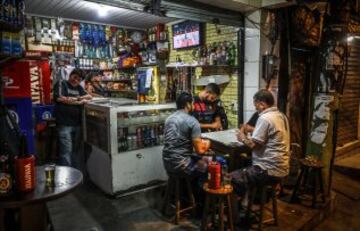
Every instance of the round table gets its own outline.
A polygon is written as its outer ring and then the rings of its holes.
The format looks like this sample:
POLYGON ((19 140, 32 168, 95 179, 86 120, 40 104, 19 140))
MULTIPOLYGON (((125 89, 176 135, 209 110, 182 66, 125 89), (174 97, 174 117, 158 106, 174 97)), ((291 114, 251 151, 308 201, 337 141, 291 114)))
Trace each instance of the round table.
POLYGON ((5 219, 5 230, 38 230, 36 231, 46 230, 48 225, 46 202, 62 197, 71 192, 82 183, 83 177, 82 173, 78 170, 71 167, 61 166, 56 166, 55 175, 55 187, 47 187, 45 184, 45 174, 43 166, 36 166, 36 183, 35 188, 32 192, 17 194, 10 197, 0 198, 0 208, 3 210, 5 219), (12 223, 8 220, 13 218, 12 223))

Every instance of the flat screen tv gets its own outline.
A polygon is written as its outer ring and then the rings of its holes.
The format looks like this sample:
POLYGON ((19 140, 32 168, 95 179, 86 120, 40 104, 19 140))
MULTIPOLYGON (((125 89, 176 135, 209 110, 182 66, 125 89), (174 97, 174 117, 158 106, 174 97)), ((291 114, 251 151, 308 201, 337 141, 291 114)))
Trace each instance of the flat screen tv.
POLYGON ((178 49, 194 47, 201 45, 201 23, 199 22, 190 21, 186 21, 181 23, 173 25, 173 47, 174 49, 178 49))

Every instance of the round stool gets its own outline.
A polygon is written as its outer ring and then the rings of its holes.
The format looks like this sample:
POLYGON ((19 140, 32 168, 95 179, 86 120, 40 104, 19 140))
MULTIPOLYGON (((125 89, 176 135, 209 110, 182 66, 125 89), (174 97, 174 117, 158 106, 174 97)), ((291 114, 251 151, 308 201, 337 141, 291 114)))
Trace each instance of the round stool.
POLYGON ((301 165, 301 170, 299 175, 290 200, 292 202, 294 202, 298 200, 298 191, 300 187, 305 188, 308 182, 309 174, 311 179, 310 181, 311 185, 310 185, 312 196, 312 207, 314 208, 316 207, 317 199, 318 193, 317 195, 318 188, 319 186, 321 197, 323 202, 325 202, 325 195, 324 190, 322 173, 323 165, 320 161, 320 160, 310 158, 306 158, 304 159, 300 159, 299 161, 301 165))
POLYGON ((174 196, 175 200, 175 212, 174 223, 177 224, 179 223, 181 213, 191 210, 194 212, 196 207, 195 199, 192 190, 191 183, 189 177, 181 176, 180 176, 176 174, 169 174, 168 172, 168 176, 169 176, 167 185, 165 195, 164 203, 162 209, 162 213, 165 214, 167 209, 171 204, 170 201, 172 196, 174 196), (188 195, 188 198, 190 202, 190 204, 188 207, 182 208, 181 207, 180 193, 181 191, 180 187, 181 181, 185 181, 188 195))
POLYGON ((231 185, 227 185, 223 186, 219 189, 211 189, 208 187, 208 183, 205 183, 203 188, 206 193, 206 198, 202 221, 201 226, 201 230, 203 231, 207 230, 209 225, 208 220, 209 215, 213 216, 212 217, 212 223, 219 222, 220 223, 218 229, 220 231, 224 231, 225 216, 224 212, 224 208, 227 207, 227 226, 230 231, 233 231, 232 211, 231 204, 231 193, 233 192, 233 188, 231 185), (218 216, 218 222, 217 220, 217 214, 218 216))
POLYGON ((249 191, 249 200, 246 212, 246 220, 249 221, 250 219, 250 213, 253 213, 258 219, 258 226, 257 230, 262 230, 262 227, 264 223, 269 223, 267 222, 273 221, 275 226, 277 226, 278 222, 277 203, 276 193, 276 189, 279 184, 280 180, 278 181, 252 187, 249 191), (272 209, 272 217, 274 217, 270 220, 264 221, 263 219, 265 206, 267 202, 267 197, 268 191, 271 191, 272 209), (258 210, 254 210, 252 209, 257 192, 260 195, 259 208, 258 210))

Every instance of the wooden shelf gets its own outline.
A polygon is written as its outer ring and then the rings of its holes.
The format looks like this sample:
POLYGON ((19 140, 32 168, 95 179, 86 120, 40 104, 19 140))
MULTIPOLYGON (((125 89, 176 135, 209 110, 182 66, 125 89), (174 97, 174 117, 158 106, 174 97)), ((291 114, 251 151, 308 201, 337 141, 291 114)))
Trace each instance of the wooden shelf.
POLYGON ((2 20, 0 20, 0 31, 16 32, 18 32, 22 30, 23 28, 24 27, 20 27, 10 23, 6 22, 2 20))

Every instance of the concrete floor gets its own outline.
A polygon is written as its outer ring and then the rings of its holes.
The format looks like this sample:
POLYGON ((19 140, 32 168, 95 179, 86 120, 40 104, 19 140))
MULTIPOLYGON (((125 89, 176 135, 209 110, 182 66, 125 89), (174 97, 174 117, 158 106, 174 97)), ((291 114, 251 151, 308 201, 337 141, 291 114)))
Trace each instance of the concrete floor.
MULTIPOLYGON (((200 224, 199 220, 192 219, 181 222, 179 226, 175 226, 160 214, 159 209, 162 203, 162 188, 155 189, 120 198, 111 198, 106 195, 90 182, 84 182, 75 192, 57 200, 48 203, 49 212, 55 229, 55 231, 170 231, 199 230, 200 224)), ((317 231, 345 231, 360 230, 360 181, 349 178, 345 175, 334 172, 334 177, 333 186, 337 193, 335 212, 315 229, 317 231)), ((312 210, 300 205, 296 205, 280 202, 279 205, 279 227, 271 227, 264 230, 304 230, 300 220, 305 220, 311 217, 316 210, 312 210)), ((358 159, 349 162, 355 163, 358 159)))

